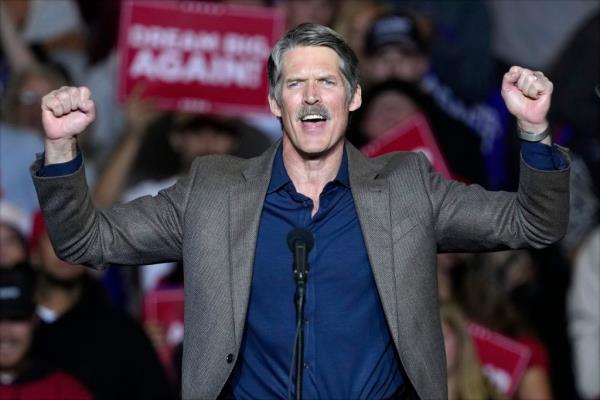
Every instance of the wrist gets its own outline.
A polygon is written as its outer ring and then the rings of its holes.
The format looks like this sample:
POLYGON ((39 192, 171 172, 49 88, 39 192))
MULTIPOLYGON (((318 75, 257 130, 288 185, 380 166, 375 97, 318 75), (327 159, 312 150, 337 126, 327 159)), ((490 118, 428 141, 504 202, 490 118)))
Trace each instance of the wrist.
POLYGON ((55 139, 45 139, 45 165, 57 164, 67 162, 73 160, 77 155, 76 137, 74 137, 55 139))
POLYGON ((518 128, 524 131, 529 133, 536 134, 541 133, 547 130, 549 126, 549 124, 545 119, 543 122, 539 123, 531 123, 526 121, 520 120, 518 120, 517 123, 518 124, 518 128))
POLYGON ((537 142, 542 143, 548 145, 552 144, 549 125, 547 121, 541 123, 535 124, 518 120, 518 126, 519 136, 522 140, 530 142, 537 142))

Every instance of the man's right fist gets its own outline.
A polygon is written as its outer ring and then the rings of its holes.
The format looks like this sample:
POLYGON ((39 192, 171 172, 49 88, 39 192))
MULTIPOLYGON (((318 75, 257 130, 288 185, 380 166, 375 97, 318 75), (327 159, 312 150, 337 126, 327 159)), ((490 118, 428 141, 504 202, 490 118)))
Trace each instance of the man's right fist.
POLYGON ((95 120, 95 106, 91 96, 90 90, 86 87, 68 87, 64 86, 59 89, 51 92, 43 97, 41 104, 43 125, 47 139, 56 140, 54 139, 71 138, 84 131, 87 126, 95 120))

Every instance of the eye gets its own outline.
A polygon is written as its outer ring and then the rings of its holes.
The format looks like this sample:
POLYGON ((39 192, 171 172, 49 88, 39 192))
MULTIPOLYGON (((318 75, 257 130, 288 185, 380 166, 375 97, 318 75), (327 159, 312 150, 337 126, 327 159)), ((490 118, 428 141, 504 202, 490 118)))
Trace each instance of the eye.
POLYGON ((295 88, 299 86, 300 84, 300 82, 298 81, 290 81, 287 83, 287 87, 290 88, 295 88))
POLYGON ((323 85, 328 86, 334 86, 335 84, 335 80, 328 78, 324 78, 320 80, 323 85))

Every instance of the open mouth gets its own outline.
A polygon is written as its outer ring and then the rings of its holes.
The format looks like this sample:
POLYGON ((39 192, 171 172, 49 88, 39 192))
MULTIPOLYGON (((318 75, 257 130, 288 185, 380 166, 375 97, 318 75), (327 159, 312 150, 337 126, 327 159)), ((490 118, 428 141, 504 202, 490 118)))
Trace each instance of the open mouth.
POLYGON ((323 115, 317 114, 310 114, 301 118, 302 123, 316 123, 323 122, 327 120, 327 117, 323 115))

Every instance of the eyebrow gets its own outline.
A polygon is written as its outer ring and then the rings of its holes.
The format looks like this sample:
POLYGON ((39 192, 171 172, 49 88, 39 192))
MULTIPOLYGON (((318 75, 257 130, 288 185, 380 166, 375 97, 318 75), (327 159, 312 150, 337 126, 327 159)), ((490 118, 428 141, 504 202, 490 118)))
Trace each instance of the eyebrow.
MULTIPOLYGON (((295 77, 293 76, 286 79, 285 82, 291 82, 295 81, 300 82, 306 81, 310 78, 299 77, 295 77)), ((327 74, 323 75, 317 76, 316 80, 333 79, 331 80, 337 79, 336 75, 332 74, 327 74)))

